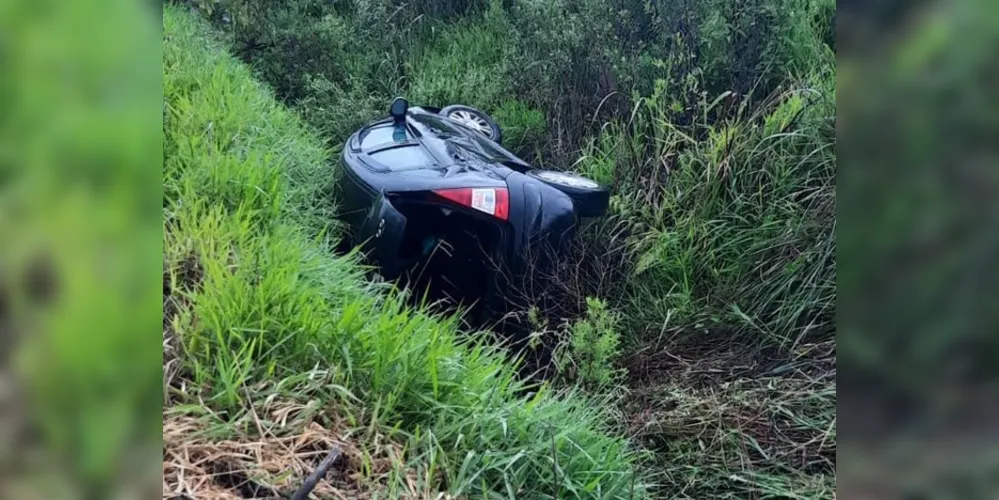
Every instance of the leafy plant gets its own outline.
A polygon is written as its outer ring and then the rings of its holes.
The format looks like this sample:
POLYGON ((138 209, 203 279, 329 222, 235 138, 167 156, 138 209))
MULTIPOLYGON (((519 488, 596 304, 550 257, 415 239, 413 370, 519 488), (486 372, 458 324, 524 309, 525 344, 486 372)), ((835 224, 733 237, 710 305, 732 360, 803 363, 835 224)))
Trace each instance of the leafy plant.
POLYGON ((585 316, 571 324, 565 333, 569 338, 558 348, 557 361, 560 374, 568 380, 574 381, 593 389, 605 388, 619 381, 622 371, 615 365, 620 352, 619 314, 609 310, 604 301, 594 298, 586 298, 587 308, 585 316))
POLYGON ((509 149, 525 156, 529 154, 536 154, 540 157, 540 152, 543 147, 543 138, 546 131, 546 118, 543 111, 531 108, 521 101, 515 100, 507 100, 494 111, 492 115, 497 122, 502 127, 503 133, 504 146, 509 149))

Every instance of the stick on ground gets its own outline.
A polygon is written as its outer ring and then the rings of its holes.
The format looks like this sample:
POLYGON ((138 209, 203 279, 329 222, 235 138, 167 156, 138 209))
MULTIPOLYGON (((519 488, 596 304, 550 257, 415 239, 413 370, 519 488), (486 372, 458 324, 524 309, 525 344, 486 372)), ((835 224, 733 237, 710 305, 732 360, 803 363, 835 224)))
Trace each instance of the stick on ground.
POLYGON ((303 484, 294 494, 290 500, 306 500, 311 492, 322 478, 326 475, 330 468, 338 461, 341 456, 341 450, 335 447, 323 460, 311 475, 307 477, 303 484))

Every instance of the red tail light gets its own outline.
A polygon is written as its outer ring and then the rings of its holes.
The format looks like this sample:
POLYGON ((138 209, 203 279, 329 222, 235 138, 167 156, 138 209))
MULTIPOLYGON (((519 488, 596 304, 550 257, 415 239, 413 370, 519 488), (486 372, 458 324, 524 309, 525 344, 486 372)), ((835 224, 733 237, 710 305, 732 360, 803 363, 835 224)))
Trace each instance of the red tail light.
POLYGON ((481 211, 503 220, 508 220, 509 214, 509 196, 506 188, 457 188, 453 189, 433 190, 434 193, 452 202, 481 211))

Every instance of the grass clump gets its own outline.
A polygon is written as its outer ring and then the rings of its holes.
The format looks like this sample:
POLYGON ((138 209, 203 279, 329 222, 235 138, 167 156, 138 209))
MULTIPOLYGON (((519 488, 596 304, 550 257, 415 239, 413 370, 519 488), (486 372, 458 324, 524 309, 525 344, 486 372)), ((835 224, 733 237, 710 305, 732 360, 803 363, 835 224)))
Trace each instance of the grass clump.
MULTIPOLYGON (((423 490, 470 496, 606 498, 640 497, 644 487, 634 468, 635 457, 624 439, 613 436, 607 411, 579 394, 554 394, 542 387, 529 396, 504 358, 479 335, 460 335, 456 318, 436 317, 410 306, 387 288, 366 282, 354 256, 334 256, 328 187, 333 175, 330 152, 302 122, 276 102, 266 88, 253 80, 249 69, 224 52, 202 23, 184 8, 167 5, 164 11, 165 165, 164 235, 165 341, 171 348, 168 415, 195 414, 212 421, 220 436, 253 438, 261 432, 246 415, 256 415, 262 400, 319 401, 316 418, 330 426, 337 421, 377 431, 400 446, 392 470, 374 479, 391 492, 411 491, 407 470, 418 470, 423 490)), ((357 470, 372 472, 362 461, 357 470)))
POLYGON ((613 126, 591 146, 591 154, 578 165, 596 178, 613 179, 618 194, 612 218, 631 235, 618 251, 634 260, 627 293, 615 305, 625 308, 632 328, 658 336, 663 329, 682 328, 693 336, 698 331, 723 329, 733 335, 750 334, 762 345, 786 347, 808 340, 827 340, 834 334, 832 319, 835 294, 835 200, 834 104, 828 73, 778 93, 758 104, 726 93, 714 100, 702 99, 697 107, 683 112, 671 106, 672 87, 662 79, 656 93, 639 101, 630 123, 613 126))
POLYGON ((696 82, 660 79, 653 94, 639 100, 630 121, 613 123, 594 141, 578 168, 617 186, 612 215, 599 226, 607 230, 585 236, 605 241, 611 234, 618 243, 609 251, 626 264, 611 278, 620 281, 622 293, 608 296, 625 319, 628 378, 633 391, 626 404, 635 434, 653 451, 665 475, 666 495, 684 498, 742 498, 759 495, 793 498, 825 498, 834 491, 835 451, 835 152, 833 78, 830 70, 810 76, 764 99, 726 94, 709 100, 696 82), (686 90, 703 96, 695 100, 681 93, 686 90), (675 99, 697 104, 674 106, 675 99))

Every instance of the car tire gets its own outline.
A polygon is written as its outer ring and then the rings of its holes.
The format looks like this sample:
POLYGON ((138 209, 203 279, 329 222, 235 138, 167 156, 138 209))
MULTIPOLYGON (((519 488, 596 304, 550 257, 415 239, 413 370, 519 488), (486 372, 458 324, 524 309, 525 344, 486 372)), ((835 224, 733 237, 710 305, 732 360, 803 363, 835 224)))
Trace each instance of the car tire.
POLYGON ((558 189, 569 196, 573 201, 577 214, 582 217, 599 217, 605 215, 608 211, 610 196, 610 190, 595 181, 580 175, 568 172, 563 172, 548 170, 527 170, 526 175, 558 189))
POLYGON ((471 107, 462 105, 451 105, 442 109, 439 114, 444 117, 457 122, 470 129, 477 131, 487 138, 498 144, 502 142, 502 131, 496 122, 487 114, 481 111, 471 107))

